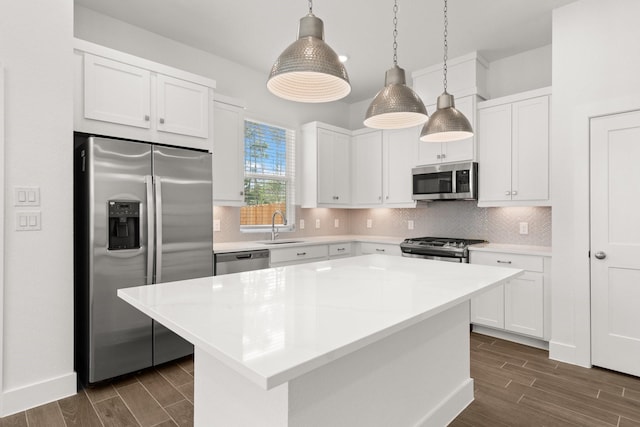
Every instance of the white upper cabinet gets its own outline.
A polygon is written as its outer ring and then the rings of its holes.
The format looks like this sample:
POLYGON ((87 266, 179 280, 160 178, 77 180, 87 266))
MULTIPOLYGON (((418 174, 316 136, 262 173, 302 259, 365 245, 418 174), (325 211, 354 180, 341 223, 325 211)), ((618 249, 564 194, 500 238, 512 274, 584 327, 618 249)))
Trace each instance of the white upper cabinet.
POLYGON ((479 105, 478 114, 479 141, 478 146, 479 180, 479 206, 546 206, 551 204, 549 190, 549 117, 550 91, 549 88, 484 102, 479 105))
POLYGON ((414 164, 417 152, 420 127, 398 130, 377 130, 365 129, 354 132, 352 139, 352 207, 415 207, 415 203, 412 199, 412 179, 411 170, 414 164))
POLYGON ((318 122, 313 122, 301 126, 301 140, 299 145, 301 164, 300 168, 301 172, 300 176, 301 186, 300 203, 303 208, 324 207, 348 207, 351 203, 351 148, 350 141, 352 132, 334 126, 318 122))
MULTIPOLYGON (((476 108, 479 97, 475 95, 471 95, 459 98, 455 98, 455 107, 466 116, 474 130, 474 136, 469 138, 457 141, 441 142, 419 142, 419 150, 418 161, 413 163, 416 165, 423 165, 471 161, 475 161, 476 142, 476 108)), ((436 110, 436 105, 426 107, 430 115, 436 110)))
POLYGON ((151 125, 151 75, 149 71, 104 58, 89 54, 84 54, 84 117, 90 119, 149 129, 151 125))
POLYGON ((213 137, 213 119, 211 111, 215 81, 91 43, 75 39, 74 130, 83 132, 206 150, 211 152, 213 137))
POLYGON ((209 114, 209 89, 204 86, 164 75, 157 74, 157 126, 159 131, 168 132, 202 138, 208 138, 209 132, 208 120, 209 114))
POLYGON ((244 206, 244 108, 239 101, 224 98, 218 95, 214 103, 213 113, 214 121, 213 170, 213 203, 217 205, 230 206, 244 206))
POLYGON ((357 207, 360 206, 381 205, 383 201, 383 131, 379 130, 371 130, 367 129, 354 134, 351 140, 352 150, 352 181, 353 185, 352 204, 357 207))

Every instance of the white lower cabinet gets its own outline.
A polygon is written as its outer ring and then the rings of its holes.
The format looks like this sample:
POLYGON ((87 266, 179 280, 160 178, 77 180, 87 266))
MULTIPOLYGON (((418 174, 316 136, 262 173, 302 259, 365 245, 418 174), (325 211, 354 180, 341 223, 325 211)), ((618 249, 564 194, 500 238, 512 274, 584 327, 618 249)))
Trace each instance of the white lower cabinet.
POLYGON ((526 271, 523 275, 472 299, 470 312, 471 323, 492 328, 548 341, 550 337, 550 257, 499 252, 471 251, 470 256, 470 262, 474 264, 491 265, 518 268, 526 271))
POLYGON ((280 248, 270 249, 270 267, 276 267, 325 260, 329 259, 329 252, 328 245, 310 245, 308 246, 299 246, 284 248, 280 248))
POLYGON ((329 258, 331 259, 344 258, 353 256, 352 252, 352 248, 353 244, 349 242, 345 243, 341 243, 333 244, 329 245, 329 258))
POLYGON ((400 256, 402 255, 402 253, 399 245, 392 244, 388 244, 365 242, 359 242, 358 245, 358 252, 357 254, 361 255, 374 254, 378 254, 400 256))

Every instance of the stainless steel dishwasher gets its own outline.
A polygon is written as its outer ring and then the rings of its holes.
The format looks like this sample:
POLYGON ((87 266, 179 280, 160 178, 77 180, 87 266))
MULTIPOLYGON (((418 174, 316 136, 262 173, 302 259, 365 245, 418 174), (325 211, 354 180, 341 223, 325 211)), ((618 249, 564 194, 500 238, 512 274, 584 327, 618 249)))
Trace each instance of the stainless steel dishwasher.
POLYGON ((215 275, 221 275, 269 268, 270 254, 268 249, 264 249, 262 250, 255 250, 236 252, 222 253, 214 255, 215 263, 215 275))

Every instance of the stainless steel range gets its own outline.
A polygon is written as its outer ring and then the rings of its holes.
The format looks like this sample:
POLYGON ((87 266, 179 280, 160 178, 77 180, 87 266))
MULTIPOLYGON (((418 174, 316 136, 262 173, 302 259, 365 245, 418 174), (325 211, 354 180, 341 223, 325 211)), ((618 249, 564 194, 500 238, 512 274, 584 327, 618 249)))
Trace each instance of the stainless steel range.
POLYGON ((468 246, 473 244, 486 243, 484 240, 472 239, 440 238, 442 237, 421 237, 419 238, 413 238, 405 239, 400 245, 403 256, 463 263, 468 263, 468 246))

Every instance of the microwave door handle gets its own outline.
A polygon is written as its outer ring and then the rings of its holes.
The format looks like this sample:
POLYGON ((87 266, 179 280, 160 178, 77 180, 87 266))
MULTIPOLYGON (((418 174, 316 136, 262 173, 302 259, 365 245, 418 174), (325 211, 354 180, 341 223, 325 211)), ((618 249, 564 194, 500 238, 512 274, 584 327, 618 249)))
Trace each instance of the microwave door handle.
POLYGON ((153 179, 151 175, 145 176, 146 194, 147 231, 147 256, 146 279, 146 284, 149 285, 153 283, 153 269, 154 247, 154 242, 153 238, 154 234, 154 220, 153 197, 153 179))
POLYGON ((451 175, 452 185, 452 194, 457 194, 457 176, 456 171, 455 169, 451 171, 452 177, 451 175))
POLYGON ((162 263, 163 241, 163 235, 162 231, 163 227, 163 218, 162 199, 161 178, 157 175, 155 178, 156 224, 156 268, 155 283, 162 283, 162 263))

